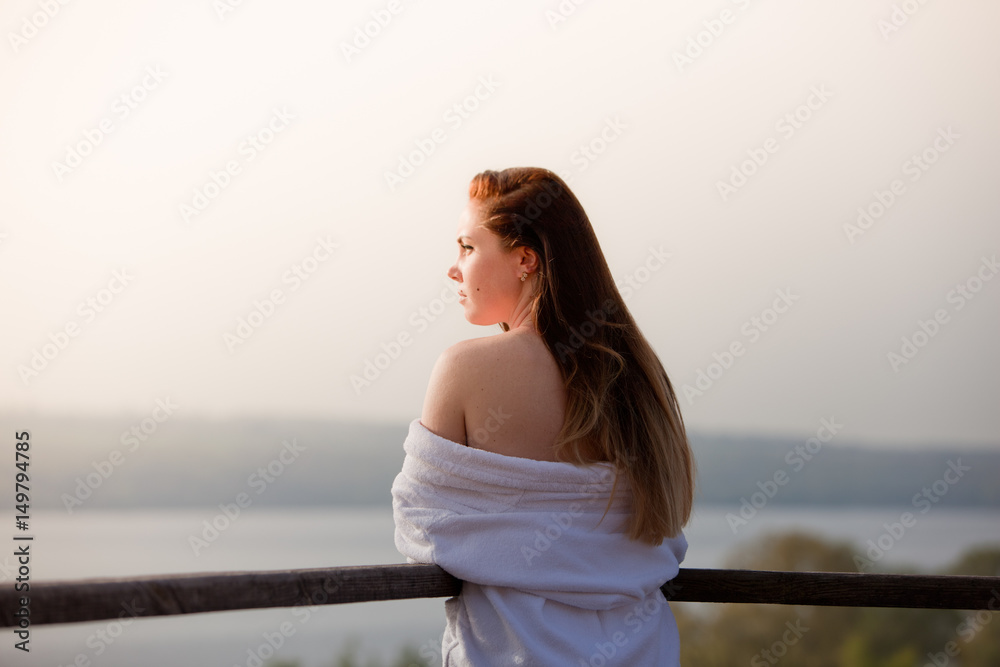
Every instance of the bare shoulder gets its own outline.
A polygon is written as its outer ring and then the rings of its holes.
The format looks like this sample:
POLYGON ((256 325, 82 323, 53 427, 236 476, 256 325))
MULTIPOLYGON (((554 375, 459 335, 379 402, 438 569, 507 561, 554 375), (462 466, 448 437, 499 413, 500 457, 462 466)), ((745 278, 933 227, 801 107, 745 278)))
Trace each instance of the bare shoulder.
POLYGON ((530 333, 510 332, 487 338, 473 340, 464 351, 468 356, 462 372, 463 378, 467 442, 471 446, 506 455, 542 460, 555 460, 552 448, 564 421, 566 394, 561 372, 541 337, 530 333))
POLYGON ((468 444, 466 426, 469 394, 484 374, 484 366, 496 356, 489 351, 494 346, 486 339, 469 339, 453 344, 441 353, 433 366, 425 396, 420 421, 428 430, 440 436, 461 444, 468 444))
POLYGON ((510 332, 487 337, 465 340, 451 346, 440 355, 432 372, 420 422, 431 431, 454 442, 505 455, 531 459, 555 461, 554 444, 563 424, 566 405, 566 390, 558 365, 541 338, 533 333, 510 332))
POLYGON ((485 391, 484 385, 488 384, 500 389, 529 379, 536 381, 555 378, 559 371, 554 359, 539 335, 515 332, 460 341, 444 352, 448 359, 447 364, 453 367, 454 372, 469 382, 468 389, 475 388, 485 391))
POLYGON ((467 375, 466 369, 475 362, 474 352, 470 350, 470 341, 462 341, 451 346, 441 353, 435 363, 429 379, 420 419, 421 424, 435 434, 461 444, 466 444, 465 413, 466 409, 465 402, 467 375))

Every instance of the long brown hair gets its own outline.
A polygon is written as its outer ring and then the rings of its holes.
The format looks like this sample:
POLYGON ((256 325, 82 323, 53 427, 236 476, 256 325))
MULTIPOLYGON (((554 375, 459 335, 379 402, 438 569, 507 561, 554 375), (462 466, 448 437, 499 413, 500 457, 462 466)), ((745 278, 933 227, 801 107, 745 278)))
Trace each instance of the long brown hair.
MULTIPOLYGON (((512 168, 499 171, 485 171, 472 178, 468 195, 483 207, 481 224, 499 237, 502 248, 529 247, 538 254, 540 265, 532 308, 533 321, 561 370, 568 396, 566 418, 555 445, 557 459, 584 464, 600 460, 611 461, 633 489, 632 513, 627 526, 628 537, 658 546, 665 537, 675 537, 690 518, 694 489, 694 463, 675 392, 660 361, 631 316, 614 281, 591 224, 578 199, 558 175, 542 168, 512 168), (582 444, 587 443, 601 458, 586 454, 582 444)), ((619 484, 616 475, 612 499, 619 484)))

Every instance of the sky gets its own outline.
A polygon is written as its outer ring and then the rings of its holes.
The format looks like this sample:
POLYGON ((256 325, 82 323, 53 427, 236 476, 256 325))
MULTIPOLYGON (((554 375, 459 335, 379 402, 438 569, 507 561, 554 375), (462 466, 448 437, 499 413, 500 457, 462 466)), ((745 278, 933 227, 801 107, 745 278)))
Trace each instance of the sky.
POLYGON ((809 438, 834 420, 837 440, 897 447, 1000 447, 1000 277, 996 155, 1000 149, 999 4, 988 2, 721 0, 717 2, 458 2, 178 1, 67 3, 16 0, 0 7, 0 306, 0 409, 21 429, 54 415, 158 415, 167 400, 175 417, 268 417, 408 421, 419 416, 431 368, 441 351, 463 339, 502 333, 466 322, 446 272, 456 258, 455 234, 471 177, 485 169, 541 165, 562 175, 582 202, 629 309, 664 364, 690 430, 809 438))

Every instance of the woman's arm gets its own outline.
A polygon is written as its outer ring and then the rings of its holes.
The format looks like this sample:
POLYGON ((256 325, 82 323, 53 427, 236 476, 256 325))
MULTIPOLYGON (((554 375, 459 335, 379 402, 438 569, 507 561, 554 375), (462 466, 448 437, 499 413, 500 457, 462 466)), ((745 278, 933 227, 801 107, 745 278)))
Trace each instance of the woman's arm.
POLYGON ((465 414, 466 379, 471 369, 475 367, 464 340, 446 349, 439 357, 431 373, 421 415, 420 422, 430 431, 442 437, 460 444, 467 444, 465 414))

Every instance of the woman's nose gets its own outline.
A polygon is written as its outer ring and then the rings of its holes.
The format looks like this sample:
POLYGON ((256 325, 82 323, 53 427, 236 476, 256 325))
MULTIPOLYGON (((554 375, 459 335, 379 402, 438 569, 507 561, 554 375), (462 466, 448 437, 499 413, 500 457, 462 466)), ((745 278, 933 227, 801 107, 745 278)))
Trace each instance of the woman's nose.
POLYGON ((453 280, 460 281, 459 273, 456 265, 452 265, 447 272, 447 276, 453 280))

